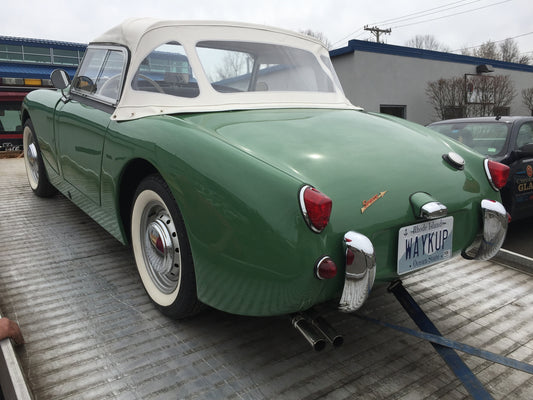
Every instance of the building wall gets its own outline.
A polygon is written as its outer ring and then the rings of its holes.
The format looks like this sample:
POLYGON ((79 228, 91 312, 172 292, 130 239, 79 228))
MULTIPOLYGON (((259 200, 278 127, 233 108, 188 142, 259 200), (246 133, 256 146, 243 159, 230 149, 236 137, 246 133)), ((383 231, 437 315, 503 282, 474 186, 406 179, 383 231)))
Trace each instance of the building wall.
POLYGON ((406 105, 406 119, 425 125, 440 119, 435 113, 425 92, 428 82, 443 78, 462 77, 466 74, 476 74, 476 65, 491 64, 495 71, 489 74, 510 75, 517 94, 511 105, 511 115, 530 115, 531 111, 523 104, 521 90, 525 88, 533 87, 533 67, 466 56, 373 43, 357 41, 350 41, 351 46, 331 52, 332 61, 347 97, 353 104, 374 112, 380 112, 380 105, 406 105))

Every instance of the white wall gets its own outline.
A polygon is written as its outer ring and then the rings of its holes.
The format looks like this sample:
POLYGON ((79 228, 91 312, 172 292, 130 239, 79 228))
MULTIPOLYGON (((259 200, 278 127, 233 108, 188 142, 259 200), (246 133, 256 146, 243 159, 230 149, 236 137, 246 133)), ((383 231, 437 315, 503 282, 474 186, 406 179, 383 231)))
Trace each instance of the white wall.
MULTIPOLYGON (((442 78, 448 78, 462 76, 466 74, 475 74, 476 65, 462 63, 418 58, 357 50, 331 58, 347 98, 354 104, 362 107, 369 111, 379 112, 380 105, 406 105, 406 119, 425 125, 438 119, 425 93, 427 83, 442 78)), ((521 90, 533 86, 533 72, 515 71, 496 67, 492 74, 510 75, 515 87, 517 94, 511 105, 511 115, 528 115, 532 114, 522 102, 521 90)))

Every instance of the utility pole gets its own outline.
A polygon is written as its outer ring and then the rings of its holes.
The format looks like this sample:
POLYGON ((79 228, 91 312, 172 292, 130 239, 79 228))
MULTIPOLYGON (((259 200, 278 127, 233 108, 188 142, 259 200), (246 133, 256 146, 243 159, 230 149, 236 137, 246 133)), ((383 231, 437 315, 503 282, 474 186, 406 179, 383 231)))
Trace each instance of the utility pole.
POLYGON ((376 41, 377 43, 381 43, 380 40, 380 34, 389 34, 391 33, 391 29, 381 29, 376 26, 372 27, 368 27, 368 25, 367 24, 364 28, 364 30, 371 31, 374 36, 376 37, 376 41))

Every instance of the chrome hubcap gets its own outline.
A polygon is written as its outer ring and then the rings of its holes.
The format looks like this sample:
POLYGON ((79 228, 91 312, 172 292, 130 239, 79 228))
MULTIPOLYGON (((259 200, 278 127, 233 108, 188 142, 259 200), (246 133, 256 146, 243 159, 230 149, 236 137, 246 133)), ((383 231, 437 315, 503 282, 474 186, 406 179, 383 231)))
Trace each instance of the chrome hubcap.
POLYGON ((33 181, 37 183, 39 179, 39 175, 37 149, 35 144, 31 138, 26 151, 26 155, 27 165, 33 181))
POLYGON ((177 287, 179 283, 181 258, 180 257, 180 248, 176 230, 173 222, 167 211, 158 204, 154 204, 145 210, 142 220, 141 232, 145 232, 142 244, 145 261, 149 275, 156 286, 162 293, 169 294, 173 292, 177 287))

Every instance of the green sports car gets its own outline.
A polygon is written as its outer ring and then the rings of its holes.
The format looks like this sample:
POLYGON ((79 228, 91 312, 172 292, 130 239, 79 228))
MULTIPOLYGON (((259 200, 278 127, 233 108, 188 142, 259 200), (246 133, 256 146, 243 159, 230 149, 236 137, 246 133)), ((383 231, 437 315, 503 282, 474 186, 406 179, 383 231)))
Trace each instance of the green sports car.
POLYGON ((205 304, 230 313, 260 316, 289 314, 307 310, 318 304, 336 302, 341 310, 352 311, 362 306, 375 282, 393 281, 403 274, 459 256, 488 259, 499 250, 507 228, 507 214, 500 202, 499 188, 506 184, 508 169, 429 129, 394 117, 369 113, 349 103, 343 93, 325 47, 313 38, 275 28, 237 23, 170 21, 131 19, 105 33, 90 44, 73 80, 61 69, 51 73, 56 90, 37 90, 27 96, 23 105, 25 163, 30 186, 37 196, 49 196, 59 191, 124 244, 131 244, 141 279, 149 296, 164 314, 178 318, 194 314, 205 304))

